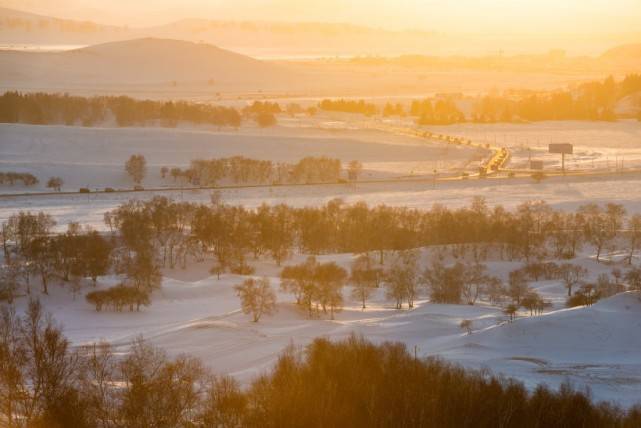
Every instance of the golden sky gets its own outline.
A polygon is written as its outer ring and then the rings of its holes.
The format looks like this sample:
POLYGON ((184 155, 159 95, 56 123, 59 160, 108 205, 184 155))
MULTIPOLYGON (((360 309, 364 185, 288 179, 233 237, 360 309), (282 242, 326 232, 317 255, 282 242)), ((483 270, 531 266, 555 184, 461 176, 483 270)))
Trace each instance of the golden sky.
POLYGON ((472 33, 581 33, 586 34, 639 32, 641 21, 641 0, 354 0, 350 1, 328 0, 87 0, 0 0, 0 5, 45 14, 76 19, 83 19, 106 23, 136 26, 154 25, 189 17, 213 19, 342 22, 394 29, 414 29, 472 33))

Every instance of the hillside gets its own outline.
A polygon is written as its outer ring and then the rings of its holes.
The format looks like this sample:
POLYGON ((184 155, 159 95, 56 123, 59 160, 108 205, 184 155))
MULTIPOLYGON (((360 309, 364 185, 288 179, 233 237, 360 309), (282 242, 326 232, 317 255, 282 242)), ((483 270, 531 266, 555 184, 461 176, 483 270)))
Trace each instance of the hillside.
POLYGON ((0 7, 0 44, 29 44, 44 45, 59 44, 86 45, 144 37, 166 38, 208 43, 251 55, 276 56, 281 57, 319 55, 323 56, 348 55, 367 53, 385 54, 412 53, 418 48, 427 51, 438 47, 438 39, 435 33, 416 31, 393 31, 348 24, 303 22, 262 22, 196 19, 185 19, 157 26, 132 28, 104 25, 93 22, 71 20, 39 15, 0 7))
POLYGON ((638 293, 628 292, 603 300, 592 306, 555 311, 543 316, 522 318, 512 323, 485 328, 470 335, 459 336, 432 349, 430 353, 474 367, 481 363, 497 372, 512 376, 516 375, 528 383, 537 383, 543 381, 551 385, 557 385, 568 379, 575 383, 590 385, 601 393, 607 391, 618 396, 621 401, 633 403, 637 400, 626 391, 641 382, 638 372, 641 360, 641 302, 638 293))
POLYGON ((104 44, 69 51, 52 53, 0 51, 0 80, 8 87, 43 86, 65 89, 83 88, 100 90, 109 87, 125 87, 132 85, 209 87, 212 92, 224 89, 256 90, 274 86, 292 76, 286 69, 210 45, 166 39, 145 38, 104 44))
POLYGON ((63 44, 84 45, 125 39, 134 37, 135 32, 125 27, 104 25, 86 21, 80 21, 46 16, 0 7, 0 44, 35 44, 48 45, 63 44))
POLYGON ((637 44, 628 44, 615 47, 605 52, 601 57, 602 58, 607 60, 628 61, 641 61, 641 43, 637 44))

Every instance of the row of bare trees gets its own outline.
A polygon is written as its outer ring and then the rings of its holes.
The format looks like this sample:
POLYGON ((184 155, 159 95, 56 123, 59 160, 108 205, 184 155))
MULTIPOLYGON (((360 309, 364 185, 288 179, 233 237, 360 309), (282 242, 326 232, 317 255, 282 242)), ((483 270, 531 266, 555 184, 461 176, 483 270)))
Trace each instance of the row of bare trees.
MULTIPOLYGON (((38 279, 42 287, 42 292, 48 295, 50 282, 56 280, 68 284, 75 295, 85 282, 89 281, 95 287, 99 277, 111 273, 121 274, 125 277, 124 286, 134 288, 138 307, 148 301, 148 294, 160 286, 161 278, 155 250, 149 242, 139 241, 127 234, 109 237, 89 228, 84 229, 76 223, 69 223, 64 233, 53 233, 55 222, 50 215, 42 213, 34 214, 27 212, 21 212, 10 217, 2 226, 2 236, 4 264, 0 270, 0 297, 11 302, 13 298, 24 293, 31 294, 31 285, 34 277, 38 279)), ((111 294, 119 295, 116 288, 111 294)))
POLYGON ((134 99, 126 96, 99 96, 91 97, 71 96, 66 94, 32 93, 23 93, 10 91, 0 95, 0 123, 55 124, 97 126, 114 117, 118 126, 124 127, 154 123, 167 127, 174 127, 181 122, 238 128, 242 120, 241 114, 235 108, 208 104, 178 101, 158 101, 134 99))
MULTIPOLYGON (((2 226, 2 242, 6 261, 18 260, 20 268, 41 275, 44 291, 50 277, 55 274, 67 282, 73 277, 97 277, 111 271, 124 274, 130 284, 140 290, 152 291, 160 285, 159 267, 185 267, 189 260, 214 259, 213 273, 220 274, 227 271, 240 274, 250 274, 254 271, 249 262, 252 258, 271 257, 279 265, 294 252, 313 255, 346 252, 376 255, 380 265, 388 252, 436 245, 447 249, 455 259, 479 264, 490 255, 509 260, 524 260, 530 264, 540 263, 547 257, 571 259, 583 245, 591 245, 600 261, 603 253, 619 248, 626 251, 625 261, 631 264, 641 239, 641 215, 626 217, 624 208, 615 204, 582 206, 575 212, 555 211, 544 203, 527 203, 510 212, 499 206, 490 209, 480 197, 469 207, 453 210, 438 206, 426 211, 381 205, 372 208, 363 203, 348 205, 337 199, 319 207, 294 208, 283 204, 274 206, 263 205, 253 210, 223 204, 215 197, 210 205, 176 202, 164 197, 156 197, 148 201, 130 201, 105 214, 105 222, 111 231, 107 238, 96 232, 82 230, 72 223, 64 234, 52 234, 52 218, 44 214, 19 213, 13 216, 2 226)), ((435 284, 460 277, 456 266, 446 269, 435 265, 432 275, 438 275, 435 284)), ((474 301, 481 286, 478 278, 465 283, 477 283, 465 296, 467 301, 474 301)), ((412 288, 398 283, 397 290, 408 289, 402 299, 411 305, 414 299, 412 288)), ((451 287, 444 291, 433 290, 433 299, 448 301, 451 287)), ((413 266, 412 255, 400 259, 395 264, 413 266)), ((476 276, 487 281, 482 271, 476 276)), ((396 274, 397 281, 408 281, 396 274)))
MULTIPOLYGON (((172 178, 174 182, 185 182, 193 185, 208 186, 214 186, 222 180, 228 180, 235 184, 301 183, 337 182, 341 177, 341 163, 338 159, 326 157, 306 157, 295 163, 274 163, 268 160, 258 160, 240 156, 207 160, 203 159, 192 160, 189 168, 183 169, 176 167, 171 168, 165 167, 161 168, 161 178, 172 178)), ((358 163, 351 162, 348 167, 348 176, 353 180, 357 179, 363 166, 358 163)))
POLYGON ((33 186, 39 183, 39 179, 32 174, 28 173, 8 171, 6 172, 0 171, 0 185, 6 185, 13 186, 17 182, 21 182, 25 186, 33 186))

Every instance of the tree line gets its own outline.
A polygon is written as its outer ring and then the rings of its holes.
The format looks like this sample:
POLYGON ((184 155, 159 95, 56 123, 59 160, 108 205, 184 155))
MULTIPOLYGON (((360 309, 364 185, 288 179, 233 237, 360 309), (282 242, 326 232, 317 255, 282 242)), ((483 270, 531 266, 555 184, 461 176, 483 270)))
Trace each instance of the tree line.
POLYGON ((107 96, 85 97, 61 94, 5 92, 0 98, 0 122, 6 123, 47 124, 57 124, 91 126, 99 125, 113 117, 120 127, 143 126, 152 122, 158 122, 161 126, 174 127, 181 121, 199 124, 208 124, 218 126, 240 127, 242 116, 235 108, 178 101, 163 101, 139 100, 124 96, 107 96))
MULTIPOLYGON (((617 101, 641 91, 641 74, 629 74, 618 82, 611 76, 601 81, 586 82, 570 89, 550 91, 508 91, 502 94, 493 94, 471 99, 472 111, 470 115, 466 115, 456 103, 456 99, 462 96, 439 96, 417 100, 413 100, 406 111, 402 104, 387 102, 381 111, 375 104, 360 100, 323 100, 319 105, 320 110, 358 113, 370 116, 380 113, 384 116, 403 116, 408 115, 415 117, 418 125, 447 125, 468 122, 482 123, 565 120, 611 121, 618 119, 615 110, 617 101)), ((641 109, 636 114, 641 121, 641 109)))
POLYGON ((5 185, 13 186, 17 182, 21 182, 25 186, 33 186, 39 183, 39 179, 31 173, 23 173, 15 172, 11 171, 5 172, 0 171, 0 185, 5 185))
POLYGON ((161 278, 154 250, 148 246, 146 242, 132 244, 119 240, 116 236, 106 237, 97 231, 81 227, 76 223, 69 223, 64 233, 53 233, 55 222, 50 215, 43 213, 34 214, 27 212, 21 212, 12 216, 2 224, 2 239, 4 264, 0 270, 0 300, 12 302, 14 298, 23 294, 32 295, 32 285, 34 277, 38 279, 44 294, 49 294, 49 284, 56 279, 67 285, 75 296, 87 281, 95 287, 100 276, 115 273, 123 276, 123 283, 109 289, 92 292, 87 295, 88 302, 96 306, 97 311, 107 306, 119 311, 126 305, 135 305, 136 309, 149 304, 150 293, 160 286, 161 278))
POLYGON ((368 116, 376 115, 379 111, 378 107, 374 103, 369 103, 363 100, 351 100, 339 99, 335 100, 331 99, 323 99, 318 105, 319 110, 352 113, 356 113, 368 116))
POLYGON ((444 426, 495 427, 498 421, 503 427, 635 427, 641 425, 641 407, 625 410, 608 403, 593 403, 588 395, 563 384, 557 392, 541 385, 530 391, 517 381, 485 372, 470 371, 437 359, 420 359, 408 352, 404 345, 396 343, 373 344, 355 336, 336 342, 317 338, 302 353, 292 346, 286 349, 268 372, 256 378, 243 390, 233 378, 215 375, 196 358, 184 355, 171 359, 161 350, 139 339, 122 356, 106 342, 73 347, 54 320, 44 312, 39 302, 33 299, 22 317, 6 304, 0 308, 0 413, 3 423, 9 427, 167 427, 315 427, 338 426, 363 427, 440 427, 444 426))
MULTIPOLYGON (((2 226, 2 241, 7 275, 16 278, 12 283, 36 274, 40 276, 44 293, 50 278, 58 277, 67 283, 78 277, 95 279, 109 271, 121 274, 127 285, 148 293, 160 286, 160 267, 186 266, 189 260, 213 260, 212 273, 230 272, 244 275, 254 273, 251 260, 263 257, 272 258, 279 266, 294 253, 313 255, 341 253, 363 254, 368 269, 381 268, 390 254, 389 295, 400 306, 405 301, 411 308, 419 283, 433 284, 429 289, 432 300, 451 303, 474 303, 480 294, 495 302, 502 291, 497 281, 488 276, 481 263, 491 256, 503 260, 523 260, 527 266, 525 274, 535 279, 542 275, 563 279, 564 272, 545 262, 547 258, 570 260, 585 244, 596 250, 596 262, 601 260, 603 252, 625 251, 625 262, 630 266, 641 241, 641 215, 627 216, 622 206, 615 204, 581 206, 574 212, 556 211, 543 202, 527 202, 510 212, 499 205, 490 209, 482 198, 476 198, 470 206, 453 210, 437 205, 429 211, 383 205, 370 207, 364 203, 346 204, 337 199, 322 206, 296 208, 283 204, 252 209, 224 204, 215 196, 209 204, 175 202, 163 196, 146 201, 132 200, 105 214, 104 220, 110 231, 106 236, 95 231, 83 230, 72 222, 65 233, 52 234, 54 223, 49 215, 24 212, 13 215, 2 226), (428 275, 418 271, 415 248, 434 246, 444 253, 432 260, 428 275), (446 266, 443 261, 446 253, 463 266, 446 266)), ((348 278, 335 269, 323 267, 320 272, 337 276, 321 287, 330 287, 320 292, 313 290, 303 300, 308 310, 313 305, 332 312, 341 305, 336 291, 348 278)), ((358 282, 381 284, 385 271, 364 272, 358 282)), ((513 302, 520 304, 520 295, 529 292, 520 285, 523 279, 515 276, 512 281, 516 290, 524 290, 513 302)), ((568 286, 569 298, 583 283, 581 277, 568 286)), ((312 278, 316 277, 317 266, 313 262, 307 269, 312 278)), ((302 278, 299 285, 303 290, 309 279, 302 278)))
POLYGON ((617 119, 615 108, 617 102, 627 96, 641 91, 641 75, 632 74, 627 76, 618 82, 611 76, 601 81, 594 81, 581 84, 575 88, 542 93, 508 93, 502 96, 496 96, 488 95, 476 101, 473 108, 472 121, 484 123, 522 121, 570 120, 613 121, 617 119))
POLYGON ((410 108, 410 114, 417 117, 417 124, 422 125, 446 125, 463 122, 466 120, 464 113, 458 107, 453 99, 440 97, 432 100, 426 99, 419 101, 413 101, 410 108))
MULTIPOLYGON (((234 183, 256 183, 260 184, 271 183, 304 183, 337 182, 341 179, 341 163, 339 159, 322 156, 318 157, 311 156, 303 158, 296 163, 274 162, 267 160, 261 160, 253 159, 242 156, 235 156, 227 158, 201 159, 192 160, 188 169, 182 169, 177 167, 171 168, 165 167, 161 168, 161 178, 172 178, 174 182, 179 181, 202 186, 215 186, 220 180, 227 179, 234 183)), ((357 178, 360 172, 360 168, 353 178, 357 178)))

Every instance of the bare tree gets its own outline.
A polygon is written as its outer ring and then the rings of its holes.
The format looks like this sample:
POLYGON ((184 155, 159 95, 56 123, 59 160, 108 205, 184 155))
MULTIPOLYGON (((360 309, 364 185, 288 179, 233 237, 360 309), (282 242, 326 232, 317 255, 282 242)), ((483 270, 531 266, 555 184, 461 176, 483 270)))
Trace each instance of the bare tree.
POLYGON ((18 318, 11 309, 3 308, 0 314, 0 393, 2 405, 0 411, 10 426, 84 426, 82 406, 77 406, 82 399, 73 393, 77 363, 77 355, 69 350, 69 343, 51 317, 44 314, 39 301, 31 300, 23 317, 18 318))
POLYGON ((401 309, 403 300, 407 300, 409 308, 413 308, 415 298, 418 292, 419 280, 418 261, 419 253, 415 250, 404 250, 397 253, 387 274, 387 280, 388 296, 395 299, 396 305, 396 309, 401 309))
POLYGON ((614 208, 610 209, 609 212, 604 212, 597 204, 589 204, 579 207, 579 213, 583 215, 585 219, 584 227, 586 240, 595 246, 597 252, 595 261, 600 262, 600 258, 603 250, 612 240, 616 235, 616 231, 613 227, 617 220, 619 210, 614 208))
POLYGON ((459 327, 467 332, 468 335, 472 334, 473 322, 472 320, 467 319, 460 321, 459 327))
POLYGON ((529 290, 522 299, 521 303, 524 308, 530 310, 530 316, 540 312, 544 306, 543 300, 539 294, 535 291, 529 290))
POLYGON ((581 283, 581 282, 588 272, 587 269, 581 266, 570 264, 563 264, 560 268, 560 275, 563 282, 568 291, 568 297, 572 296, 572 291, 573 287, 581 283))
POLYGON ((218 260, 216 260, 211 268, 210 267, 209 273, 213 275, 216 275, 218 280, 220 280, 220 278, 221 274, 225 272, 225 266, 218 260))
POLYGON ((21 285, 21 266, 19 262, 15 260, 7 262, 4 266, 0 266, 0 301, 6 301, 11 305, 21 285))
POLYGON ((326 314, 328 307, 330 311, 330 319, 334 320, 334 314, 342 309, 343 298, 342 291, 348 275, 344 269, 333 262, 330 262, 317 265, 313 275, 314 281, 317 291, 316 295, 323 310, 326 314))
POLYGON ((628 265, 632 264, 632 260, 635 252, 637 248, 641 242, 641 215, 637 214, 631 216, 628 222, 628 226, 630 230, 629 237, 629 253, 627 259, 628 265))
POLYGON ((526 279, 525 273, 521 270, 518 270, 510 272, 509 277, 508 290, 508 294, 514 303, 519 306, 521 305, 521 301, 528 291, 529 285, 526 279))
POLYGON ((276 310, 276 296, 270 285, 269 279, 265 277, 258 279, 250 278, 245 280, 242 284, 235 286, 235 290, 240 298, 242 310, 246 314, 251 314, 253 318, 253 322, 258 322, 263 314, 270 315, 276 310))
POLYGON ((634 267, 627 271, 624 277, 627 283, 630 290, 635 291, 641 292, 641 268, 637 267, 634 267))
POLYGON ((30 241, 27 252, 29 261, 32 262, 35 268, 40 275, 41 282, 44 294, 48 294, 48 282, 55 272, 56 264, 55 250, 51 239, 47 237, 39 237, 30 241))
POLYGON ((135 184, 140 184, 146 175, 147 169, 146 161, 145 157, 141 154, 134 154, 128 159, 125 164, 125 169, 128 175, 131 177, 135 184))
POLYGON ((518 310, 518 306, 514 304, 510 304, 505 307, 503 312, 507 315, 509 316, 509 321, 512 322, 515 318, 518 310))
POLYGON ((348 173, 348 179, 351 181, 357 181, 361 173, 362 173, 363 167, 361 162, 357 160, 353 160, 349 162, 347 171, 348 173))
POLYGON ((359 300, 362 304, 362 309, 366 309, 366 301, 371 295, 377 284, 377 271, 371 267, 372 261, 368 255, 361 255, 352 263, 350 281, 353 287, 352 292, 353 297, 359 300))
POLYGON ((63 182, 62 178, 58 177, 51 177, 48 181, 46 186, 58 192, 60 192, 64 182, 63 182))
POLYGON ((486 273, 488 268, 484 265, 477 263, 465 270, 465 277, 463 289, 463 295, 466 299, 469 305, 474 305, 476 302, 484 286, 490 282, 490 279, 486 273))
POLYGON ((123 390, 120 399, 121 403, 117 417, 122 425, 133 428, 189 426, 191 422, 192 411, 197 405, 201 394, 203 394, 201 380, 205 371, 199 361, 191 357, 181 356, 172 361, 167 358, 163 351, 153 348, 140 339, 135 342, 127 356, 119 365, 120 376, 122 377, 123 390))

